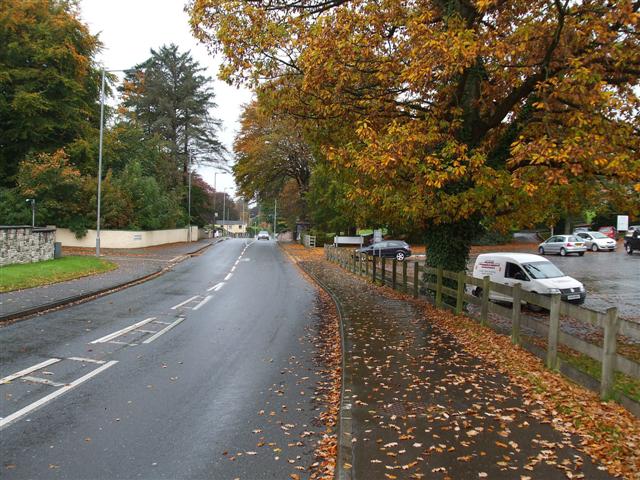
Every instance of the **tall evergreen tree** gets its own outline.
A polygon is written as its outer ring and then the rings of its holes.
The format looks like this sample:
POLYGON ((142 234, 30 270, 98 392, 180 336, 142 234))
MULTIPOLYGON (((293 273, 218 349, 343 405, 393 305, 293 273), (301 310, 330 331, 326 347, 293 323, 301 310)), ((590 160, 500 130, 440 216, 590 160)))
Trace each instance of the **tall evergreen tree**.
POLYGON ((127 117, 149 134, 157 134, 169 142, 172 157, 177 169, 181 170, 186 180, 190 163, 211 164, 223 162, 225 150, 216 135, 222 122, 212 116, 211 112, 216 106, 210 78, 202 74, 204 68, 192 58, 190 52, 181 53, 176 45, 172 44, 151 52, 151 57, 128 72, 122 89, 124 105, 127 117))

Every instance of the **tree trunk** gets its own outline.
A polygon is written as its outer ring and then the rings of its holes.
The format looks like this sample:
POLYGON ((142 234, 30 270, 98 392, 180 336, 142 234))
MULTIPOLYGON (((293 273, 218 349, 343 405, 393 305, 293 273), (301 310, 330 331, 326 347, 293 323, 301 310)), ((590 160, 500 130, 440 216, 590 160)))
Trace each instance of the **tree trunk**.
MULTIPOLYGON (((474 234, 480 228, 477 219, 469 219, 447 224, 431 225, 425 230, 426 252, 426 265, 432 267, 441 267, 445 270, 453 272, 466 271, 472 241, 474 234)), ((457 284, 456 280, 444 279, 443 284, 450 288, 456 288, 457 284)), ((424 274, 424 281, 429 282, 435 282, 435 275, 424 274)), ((452 299, 443 296, 446 303, 452 304, 452 299)))

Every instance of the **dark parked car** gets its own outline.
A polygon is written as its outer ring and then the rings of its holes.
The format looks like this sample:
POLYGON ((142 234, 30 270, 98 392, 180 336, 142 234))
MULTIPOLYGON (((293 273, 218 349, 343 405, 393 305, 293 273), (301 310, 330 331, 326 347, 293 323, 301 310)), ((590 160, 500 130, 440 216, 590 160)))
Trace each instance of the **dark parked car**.
POLYGON ((640 252, 640 230, 634 230, 632 235, 625 237, 624 242, 624 247, 626 252, 631 255, 635 251, 640 252))
POLYGON ((410 247, 406 242, 397 240, 384 240, 384 241, 373 244, 356 250, 356 253, 366 254, 370 256, 379 256, 389 258, 395 258, 400 261, 402 261, 407 257, 411 256, 411 251, 410 247))

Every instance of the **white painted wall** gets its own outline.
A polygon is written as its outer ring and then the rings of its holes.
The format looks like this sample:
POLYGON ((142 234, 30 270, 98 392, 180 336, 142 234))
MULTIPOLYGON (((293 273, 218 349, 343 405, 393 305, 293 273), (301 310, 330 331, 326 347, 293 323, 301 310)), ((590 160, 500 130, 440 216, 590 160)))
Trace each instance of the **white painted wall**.
MULTIPOLYGON (((138 248, 173 243, 184 242, 188 242, 188 228, 180 229, 148 231, 102 230, 100 231, 101 248, 138 248)), ((68 229, 64 228, 57 228, 55 242, 61 242, 62 246, 95 248, 96 238, 96 230, 88 230, 86 235, 80 239, 76 238, 75 234, 68 229)), ((191 226, 192 233, 191 236, 192 241, 198 241, 198 226, 191 226)))

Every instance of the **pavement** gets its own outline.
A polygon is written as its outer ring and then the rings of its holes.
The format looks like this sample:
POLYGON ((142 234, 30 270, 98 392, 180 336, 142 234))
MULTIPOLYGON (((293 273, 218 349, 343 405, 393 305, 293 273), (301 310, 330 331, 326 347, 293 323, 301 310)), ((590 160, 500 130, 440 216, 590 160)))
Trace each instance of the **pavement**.
POLYGON ((316 447, 328 434, 322 393, 332 368, 321 349, 325 327, 320 293, 284 256, 274 242, 254 242, 232 238, 178 264, 156 278, 96 299, 0 327, 0 477, 4 479, 240 479, 244 480, 310 478, 310 466, 317 462, 316 447))
MULTIPOLYGON (((138 249, 103 249, 101 258, 117 264, 118 268, 106 273, 83 277, 68 281, 0 294, 0 320, 4 317, 13 317, 52 305, 81 296, 89 296, 105 290, 116 288, 123 284, 135 281, 158 272, 215 243, 221 239, 204 239, 197 242, 172 244, 138 249)), ((75 248, 65 248, 62 255, 92 255, 96 253, 93 249, 75 248)))
POLYGON ((466 352, 452 336, 440 330, 426 318, 424 309, 346 273, 335 265, 321 260, 299 259, 299 264, 330 290, 341 306, 345 333, 344 411, 351 411, 351 429, 340 437, 340 445, 351 444, 351 457, 341 459, 339 478, 368 479, 461 479, 484 478, 558 479, 573 478, 603 479, 612 477, 579 449, 580 440, 567 433, 562 433, 528 413, 531 408, 521 390, 495 367, 466 352))

